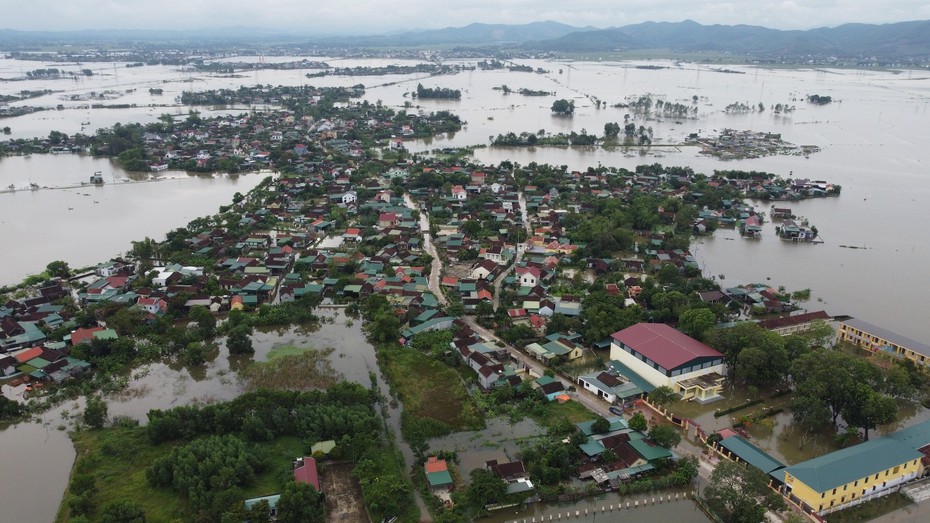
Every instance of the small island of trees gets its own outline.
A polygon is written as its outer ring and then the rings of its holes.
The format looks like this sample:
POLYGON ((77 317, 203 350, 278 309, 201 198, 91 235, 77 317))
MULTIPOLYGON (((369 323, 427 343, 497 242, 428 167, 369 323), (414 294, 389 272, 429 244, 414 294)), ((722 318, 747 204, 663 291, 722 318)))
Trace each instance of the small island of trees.
POLYGON ((807 97, 808 102, 813 103, 817 105, 824 105, 828 104, 832 102, 832 96, 823 96, 816 94, 812 94, 807 97))
POLYGON ((560 115, 573 115, 575 108, 574 102, 564 99, 559 99, 554 102, 551 107, 551 111, 555 114, 560 115))
POLYGON ((438 87, 434 88, 425 88, 422 84, 418 84, 416 91, 413 95, 413 97, 423 99, 461 99, 461 92, 459 89, 443 88, 438 87))

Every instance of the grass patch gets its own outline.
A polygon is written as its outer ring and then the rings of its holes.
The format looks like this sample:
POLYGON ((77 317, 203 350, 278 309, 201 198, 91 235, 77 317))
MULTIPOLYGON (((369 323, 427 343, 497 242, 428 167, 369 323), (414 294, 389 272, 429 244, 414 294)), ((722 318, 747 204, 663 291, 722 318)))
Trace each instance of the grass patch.
POLYGON ((482 414, 466 390, 457 371, 424 354, 408 348, 396 347, 380 347, 379 352, 385 374, 393 390, 397 392, 404 405, 405 413, 421 418, 429 418, 443 423, 453 430, 476 430, 484 427, 484 420, 482 414))
POLYGON ((240 373, 240 377, 244 380, 247 392, 261 389, 303 391, 330 388, 342 378, 332 367, 328 358, 335 349, 329 348, 320 350, 287 346, 275 356, 273 350, 269 357, 269 361, 252 364, 240 373))
POLYGON ((829 523, 847 523, 870 520, 889 513, 912 504, 908 498, 899 493, 895 493, 862 504, 827 515, 825 518, 829 523))
MULTIPOLYGON (((78 458, 72 470, 72 478, 76 475, 88 475, 94 478, 96 490, 92 497, 98 517, 102 507, 111 502, 127 500, 135 502, 144 508, 148 521, 185 521, 193 519, 187 501, 172 490, 150 487, 146 479, 145 471, 154 461, 168 454, 181 443, 174 442, 158 445, 149 444, 144 427, 118 427, 103 430, 74 432, 70 435, 76 449, 78 458)), ((265 469, 257 473, 254 484, 244 489, 245 495, 249 497, 272 494, 280 492, 283 480, 290 477, 291 460, 305 451, 303 443, 296 437, 282 437, 255 447, 253 451, 262 458, 266 465, 265 469)), ((70 520, 68 502, 69 492, 65 492, 55 522, 65 522, 70 520)))
POLYGON ((541 413, 537 408, 530 417, 540 425, 547 428, 552 426, 561 420, 564 419, 573 425, 577 423, 590 420, 597 417, 589 409, 580 403, 575 401, 569 401, 564 403, 560 403, 553 401, 545 404, 542 408, 541 413))
MULTIPOLYGON (((121 428, 98 431, 83 431, 70 434, 77 452, 78 459, 72 471, 72 477, 76 474, 87 474, 94 477, 98 491, 93 497, 98 509, 110 502, 121 500, 131 500, 141 505, 145 510, 147 519, 153 521, 169 521, 175 519, 185 519, 190 516, 185 502, 172 491, 149 488, 145 475, 145 469, 158 458, 170 452, 174 445, 151 446, 147 441, 144 430, 139 428, 121 428)), ((67 501, 68 495, 67 491, 55 521, 68 521, 70 517, 67 501)))
POLYGON ((285 344, 274 347, 270 350, 267 357, 268 361, 287 356, 301 355, 309 351, 313 350, 313 348, 309 346, 299 346, 292 344, 285 344))

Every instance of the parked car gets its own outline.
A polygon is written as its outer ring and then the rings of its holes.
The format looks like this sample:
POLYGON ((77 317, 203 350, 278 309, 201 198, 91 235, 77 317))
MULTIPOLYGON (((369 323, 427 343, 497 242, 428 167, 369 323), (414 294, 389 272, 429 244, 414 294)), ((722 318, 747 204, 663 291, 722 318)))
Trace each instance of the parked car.
POLYGON ((622 416, 623 412, 623 410, 619 407, 615 406, 611 406, 610 408, 609 406, 609 411, 613 414, 618 416, 622 416))

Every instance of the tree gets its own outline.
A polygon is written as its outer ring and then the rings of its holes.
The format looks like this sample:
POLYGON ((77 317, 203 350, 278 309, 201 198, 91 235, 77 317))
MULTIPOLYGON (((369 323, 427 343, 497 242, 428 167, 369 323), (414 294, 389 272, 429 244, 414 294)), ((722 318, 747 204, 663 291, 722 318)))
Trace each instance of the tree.
POLYGON ((203 345, 198 342, 192 342, 187 344, 183 357, 186 365, 191 366, 198 366, 203 365, 206 361, 206 357, 203 345))
POLYGON ((618 138, 621 128, 619 124, 615 122, 609 122, 604 125, 604 133, 605 137, 610 138, 618 138))
POLYGON ((49 275, 53 277, 68 278, 71 273, 68 263, 63 261, 57 260, 49 263, 46 267, 46 271, 49 275))
POLYGON ((109 503, 103 507, 100 521, 103 523, 146 523, 146 518, 144 508, 137 503, 127 500, 122 500, 109 503))
POLYGON ((211 312, 205 306, 193 306, 189 314, 190 319, 197 323, 197 333, 201 340, 208 340, 214 336, 216 327, 216 320, 211 312))
POLYGON ((842 413, 844 419, 849 425, 863 429, 865 441, 869 441, 869 431, 883 424, 893 423, 897 418, 897 402, 892 398, 876 392, 872 387, 860 383, 856 387, 849 402, 844 409, 842 413))
POLYGON ((107 403, 101 399, 89 397, 86 401, 85 409, 83 415, 83 422, 92 429, 100 429, 105 425, 108 415, 107 403))
POLYGON ((598 417, 591 426, 591 431, 596 434, 604 433, 610 430, 610 422, 606 418, 602 417, 598 417))
POLYGON ((496 503, 504 499, 506 495, 507 486, 504 481, 491 471, 484 469, 473 469, 470 474, 471 481, 466 496, 466 497, 473 506, 483 507, 488 504, 496 503))
POLYGON ((651 403, 662 406, 670 404, 678 400, 679 398, 678 394, 668 386, 663 385, 663 386, 658 387, 648 394, 648 398, 651 403))
POLYGON ((688 335, 699 340, 703 340, 705 335, 716 323, 716 317, 710 309, 706 308, 693 308, 683 311, 679 317, 679 329, 688 335))
POLYGON ((564 99, 560 99, 555 101, 552 105, 551 109, 553 113, 560 115, 572 115, 575 109, 574 102, 564 99))
POLYGON ((728 460, 721 460, 711 475, 710 484, 704 490, 705 500, 713 512, 726 522, 743 523, 763 523, 766 510, 781 511, 785 509, 784 500, 779 494, 768 489, 768 477, 758 469, 728 460))
POLYGON ((861 394, 860 384, 874 391, 882 390, 883 381, 880 369, 867 361, 841 352, 825 349, 808 352, 793 363, 791 372, 796 388, 796 394, 792 404, 792 409, 799 408, 799 414, 808 421, 813 421, 821 414, 824 408, 829 409, 830 420, 835 427, 838 417, 845 412, 851 412, 851 409, 860 408, 870 400, 861 394))
POLYGON ((667 425, 655 425, 649 430, 648 437, 657 444, 670 449, 678 445, 681 441, 681 435, 674 427, 667 425))
POLYGON ((284 523, 323 523, 325 519, 325 509, 322 497, 312 484, 293 482, 288 482, 285 486, 277 505, 277 521, 284 523))
POLYGON ((254 350, 250 336, 252 330, 250 326, 240 325, 231 329, 228 335, 226 344, 230 355, 235 355, 254 354, 254 350))
POLYGON ((643 413, 638 411, 629 419, 629 428, 641 432, 645 432, 648 428, 648 423, 643 413))
POLYGON ((17 418, 26 412, 21 404, 16 401, 9 399, 2 395, 0 395, 0 421, 3 421, 17 418))

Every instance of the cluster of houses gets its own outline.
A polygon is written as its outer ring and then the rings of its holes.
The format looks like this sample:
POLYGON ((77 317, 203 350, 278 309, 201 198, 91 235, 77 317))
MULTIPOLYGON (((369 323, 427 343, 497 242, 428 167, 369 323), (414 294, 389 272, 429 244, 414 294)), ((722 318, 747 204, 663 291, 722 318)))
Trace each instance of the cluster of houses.
POLYGON ((608 417, 609 428, 605 432, 596 433, 593 428, 595 419, 577 423, 576 428, 587 438, 579 447, 587 461, 575 471, 580 479, 590 479, 599 484, 615 486, 620 483, 634 479, 642 474, 655 469, 655 464, 663 460, 678 458, 671 450, 654 443, 641 432, 629 428, 628 423, 621 417, 608 417))
POLYGON ((38 289, 38 295, 20 300, 9 300, 0 307, 0 378, 14 377, 16 384, 23 382, 60 382, 85 371, 91 366, 87 361, 70 356, 71 348, 94 339, 111 339, 117 336, 114 331, 100 327, 89 329, 75 328, 76 324, 65 306, 54 303, 69 294, 60 282, 52 282, 38 289), (62 339, 50 339, 49 335, 58 332, 70 332, 62 339))

